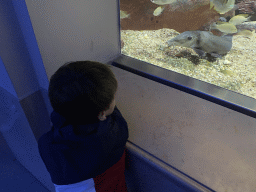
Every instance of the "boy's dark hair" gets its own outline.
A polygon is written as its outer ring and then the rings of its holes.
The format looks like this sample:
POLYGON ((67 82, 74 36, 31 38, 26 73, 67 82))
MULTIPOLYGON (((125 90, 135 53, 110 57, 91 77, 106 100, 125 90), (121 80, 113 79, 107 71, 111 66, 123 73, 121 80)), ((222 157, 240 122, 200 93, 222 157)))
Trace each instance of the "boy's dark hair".
POLYGON ((50 81, 48 93, 51 104, 54 110, 63 116, 67 120, 71 123, 76 124, 83 124, 94 123, 98 121, 98 116, 100 112, 108 109, 110 104, 113 100, 118 86, 117 81, 114 75, 109 66, 98 62, 92 61, 77 61, 75 62, 70 62, 65 64, 58 69, 51 78, 50 81))

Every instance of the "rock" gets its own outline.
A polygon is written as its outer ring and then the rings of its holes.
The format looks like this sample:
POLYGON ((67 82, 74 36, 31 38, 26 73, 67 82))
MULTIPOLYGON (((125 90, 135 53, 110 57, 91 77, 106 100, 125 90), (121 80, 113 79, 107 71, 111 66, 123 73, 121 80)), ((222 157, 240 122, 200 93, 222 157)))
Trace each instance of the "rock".
POLYGON ((199 30, 206 24, 217 20, 221 16, 213 9, 210 10, 209 0, 189 0, 185 3, 179 3, 168 5, 166 5, 164 10, 161 15, 157 16, 153 15, 154 10, 160 6, 153 3, 149 0, 120 0, 120 9, 127 12, 130 16, 129 18, 121 19, 121 30, 156 30, 160 29, 165 28, 173 29, 181 33, 185 31, 195 30, 199 30))
POLYGON ((238 8, 236 12, 236 14, 249 14, 256 15, 256 1, 254 0, 237 0, 237 4, 238 8))
POLYGON ((227 60, 224 60, 223 64, 225 65, 229 65, 231 62, 230 61, 226 59, 227 60))
POLYGON ((121 50, 124 46, 124 42, 125 41, 121 40, 121 50))

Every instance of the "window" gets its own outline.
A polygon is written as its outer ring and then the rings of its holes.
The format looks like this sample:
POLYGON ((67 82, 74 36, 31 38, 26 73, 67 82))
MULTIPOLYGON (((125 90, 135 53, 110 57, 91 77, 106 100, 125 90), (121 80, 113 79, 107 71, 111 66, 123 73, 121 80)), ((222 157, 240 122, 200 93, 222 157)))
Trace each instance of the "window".
POLYGON ((250 9, 242 6, 245 4, 239 3, 231 8, 221 8, 219 4, 212 4, 211 10, 209 1, 203 0, 145 0, 143 1, 120 1, 121 53, 125 55, 187 76, 243 95, 251 98, 256 99, 256 33, 255 35, 256 24, 255 17, 256 5, 252 4, 250 9), (186 47, 177 45, 177 46, 168 45, 168 41, 186 31, 197 31, 201 31, 197 33, 201 39, 194 40, 187 37, 187 42, 193 40, 194 43, 186 47), (226 36, 231 37, 231 49, 226 54, 222 54, 222 49, 227 45, 221 38, 226 36), (188 47, 196 47, 204 51, 204 54, 201 58, 195 50, 188 47), (204 39, 201 33, 202 31, 206 32, 209 37, 204 39), (212 36, 220 40, 218 44, 215 44, 216 40, 211 41, 212 36), (241 14, 249 14, 239 18, 235 17, 241 14), (205 52, 210 47, 213 52, 205 52), (202 41, 198 45, 198 41, 202 41))

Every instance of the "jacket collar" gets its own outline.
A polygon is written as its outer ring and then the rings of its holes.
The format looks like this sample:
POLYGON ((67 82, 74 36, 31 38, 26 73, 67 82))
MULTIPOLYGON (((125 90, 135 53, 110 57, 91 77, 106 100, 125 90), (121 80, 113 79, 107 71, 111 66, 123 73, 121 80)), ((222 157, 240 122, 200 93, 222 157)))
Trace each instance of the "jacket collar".
POLYGON ((51 114, 51 120, 53 124, 54 140, 57 142, 70 140, 68 141, 75 141, 84 140, 84 137, 87 136, 92 135, 92 134, 97 132, 99 127, 105 129, 110 125, 109 122, 111 121, 111 117, 109 115, 105 121, 100 121, 92 124, 80 125, 73 125, 69 124, 65 118, 57 112, 55 111, 54 110, 51 114))

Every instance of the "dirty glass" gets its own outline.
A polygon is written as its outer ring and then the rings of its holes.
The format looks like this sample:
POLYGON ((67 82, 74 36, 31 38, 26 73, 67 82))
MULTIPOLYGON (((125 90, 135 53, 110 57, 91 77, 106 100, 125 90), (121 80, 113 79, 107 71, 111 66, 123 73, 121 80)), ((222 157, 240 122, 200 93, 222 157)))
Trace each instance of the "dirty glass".
POLYGON ((256 0, 139 0, 120 0, 120 16, 121 38, 121 53, 123 54, 184 75, 248 96, 256 99, 256 37, 255 33, 256 25, 256 0))

